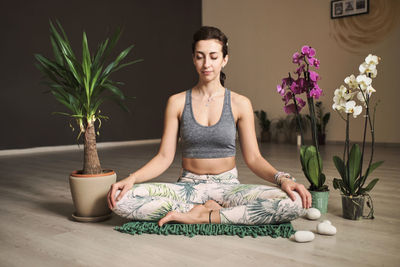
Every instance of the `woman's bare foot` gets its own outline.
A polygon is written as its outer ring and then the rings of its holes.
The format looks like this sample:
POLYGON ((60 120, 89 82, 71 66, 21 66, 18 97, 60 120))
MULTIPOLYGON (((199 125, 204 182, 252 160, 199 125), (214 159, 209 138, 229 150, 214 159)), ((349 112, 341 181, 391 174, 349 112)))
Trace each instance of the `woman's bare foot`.
MULTIPOLYGON (((166 223, 172 221, 188 224, 198 224, 209 223, 209 216, 211 210, 213 210, 204 206, 206 205, 195 205, 190 211, 186 213, 182 213, 175 211, 168 212, 166 216, 159 220, 158 224, 160 227, 166 223)), ((211 219, 212 223, 220 223, 220 216, 218 211, 214 211, 211 215, 211 219)))

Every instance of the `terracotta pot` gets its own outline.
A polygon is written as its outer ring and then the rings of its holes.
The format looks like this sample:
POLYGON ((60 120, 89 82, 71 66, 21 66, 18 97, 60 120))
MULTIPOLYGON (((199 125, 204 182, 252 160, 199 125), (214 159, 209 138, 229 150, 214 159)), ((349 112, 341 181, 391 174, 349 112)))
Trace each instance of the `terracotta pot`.
POLYGON ((358 220, 362 219, 363 215, 364 204, 365 200, 365 196, 355 196, 349 197, 351 196, 342 195, 342 202, 343 218, 353 220, 358 220))
POLYGON ((101 174, 90 175, 86 174, 82 174, 78 171, 75 171, 70 175, 69 180, 72 197, 75 209, 75 213, 71 216, 77 221, 90 222, 101 221, 107 219, 111 216, 111 212, 108 206, 106 197, 111 185, 116 182, 116 173, 111 170, 106 170, 101 174))

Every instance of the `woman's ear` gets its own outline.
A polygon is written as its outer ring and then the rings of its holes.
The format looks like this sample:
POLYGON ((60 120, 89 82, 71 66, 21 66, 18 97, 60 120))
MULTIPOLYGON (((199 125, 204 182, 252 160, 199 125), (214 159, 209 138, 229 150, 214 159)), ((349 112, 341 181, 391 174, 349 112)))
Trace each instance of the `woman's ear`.
POLYGON ((223 60, 222 67, 225 67, 227 65, 229 58, 229 57, 230 56, 226 55, 223 60))

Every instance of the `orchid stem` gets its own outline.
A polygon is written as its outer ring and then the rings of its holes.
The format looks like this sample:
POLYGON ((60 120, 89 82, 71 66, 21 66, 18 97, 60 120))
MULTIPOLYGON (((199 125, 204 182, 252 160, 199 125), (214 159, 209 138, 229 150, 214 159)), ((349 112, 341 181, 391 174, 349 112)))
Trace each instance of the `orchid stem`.
MULTIPOLYGON (((304 144, 303 132, 301 120, 300 115, 298 109, 297 103, 294 92, 292 91, 291 91, 295 107, 296 113, 296 118, 298 126, 299 126, 301 138, 301 146, 305 145, 304 144)), ((291 75, 289 72, 289 79, 292 80, 291 75)), ((291 89, 289 86, 289 90, 292 90, 291 89)))

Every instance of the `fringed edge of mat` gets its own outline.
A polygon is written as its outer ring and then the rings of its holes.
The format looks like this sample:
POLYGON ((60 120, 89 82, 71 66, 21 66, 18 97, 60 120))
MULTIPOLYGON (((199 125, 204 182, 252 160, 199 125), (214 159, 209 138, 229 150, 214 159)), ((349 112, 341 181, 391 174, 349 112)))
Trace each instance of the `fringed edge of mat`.
POLYGON ((281 237, 288 238, 296 232, 291 223, 285 223, 274 225, 243 225, 221 224, 165 224, 161 227, 159 227, 157 222, 141 221, 132 221, 120 226, 116 226, 114 229, 120 232, 135 235, 135 234, 140 235, 145 233, 149 234, 168 235, 183 235, 191 237, 198 235, 228 235, 230 236, 237 235, 242 238, 245 236, 250 236, 254 237, 261 236, 270 236, 273 238, 281 237))

